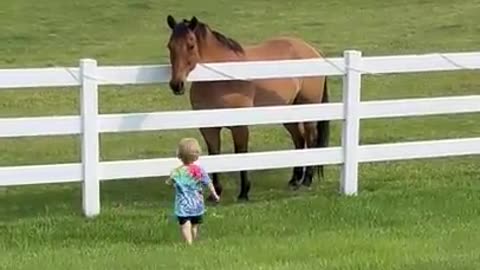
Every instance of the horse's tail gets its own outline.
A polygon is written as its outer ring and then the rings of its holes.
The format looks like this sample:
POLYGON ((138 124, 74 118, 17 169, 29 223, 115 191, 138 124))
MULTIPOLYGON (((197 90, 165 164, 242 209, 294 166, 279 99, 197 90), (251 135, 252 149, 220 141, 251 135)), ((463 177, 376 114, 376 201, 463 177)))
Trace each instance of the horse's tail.
MULTIPOLYGON (((330 131, 330 127, 329 120, 322 120, 317 122, 317 136, 316 147, 328 147, 329 143, 330 131)), ((327 77, 325 77, 324 84, 324 94, 323 92, 321 103, 328 103, 329 100, 327 82, 327 77)), ((324 175, 324 167, 323 165, 319 165, 318 167, 317 165, 317 176, 319 173, 323 179, 324 175)))

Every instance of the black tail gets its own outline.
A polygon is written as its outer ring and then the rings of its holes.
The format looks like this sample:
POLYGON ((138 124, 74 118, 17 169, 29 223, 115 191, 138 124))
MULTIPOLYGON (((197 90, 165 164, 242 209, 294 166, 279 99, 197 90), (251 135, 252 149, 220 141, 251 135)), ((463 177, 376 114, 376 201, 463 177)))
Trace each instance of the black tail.
MULTIPOLYGON (((328 147, 330 134, 329 135, 330 127, 329 120, 323 120, 317 122, 317 138, 316 147, 328 147)), ((321 103, 328 103, 329 100, 327 84, 327 79, 325 76, 324 87, 324 92, 322 98, 321 103)), ((324 166, 320 164, 317 168, 317 175, 319 172, 322 178, 324 177, 324 166)))

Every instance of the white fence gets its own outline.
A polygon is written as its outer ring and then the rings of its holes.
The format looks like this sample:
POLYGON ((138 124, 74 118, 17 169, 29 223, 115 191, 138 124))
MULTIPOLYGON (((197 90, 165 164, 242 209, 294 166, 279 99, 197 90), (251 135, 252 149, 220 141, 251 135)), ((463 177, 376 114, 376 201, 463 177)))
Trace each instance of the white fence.
POLYGON ((202 162, 210 172, 266 169, 321 164, 343 164, 340 189, 343 194, 355 195, 358 188, 358 163, 367 162, 480 154, 480 138, 469 138, 370 145, 359 145, 359 127, 360 119, 480 112, 480 95, 433 98, 360 102, 361 74, 375 74, 480 69, 480 52, 372 57, 362 57, 359 51, 346 51, 343 58, 256 62, 220 63, 199 65, 189 77, 191 81, 242 79, 274 78, 318 75, 343 76, 343 102, 326 104, 214 110, 119 114, 98 114, 98 98, 98 85, 149 84, 169 81, 170 66, 137 66, 107 67, 97 66, 96 60, 82 59, 79 68, 0 69, 0 88, 14 88, 80 86, 81 96, 81 116, 10 118, 0 118, 0 137, 10 137, 78 134, 82 135, 82 163, 0 167, 0 186, 74 182, 83 181, 83 209, 86 216, 91 217, 100 213, 100 180, 135 178, 167 175, 172 167, 179 163, 175 158, 166 158, 99 162, 99 133, 156 130, 180 129, 232 125, 249 125, 324 120, 343 120, 342 143, 340 147, 233 154, 201 157, 202 162))

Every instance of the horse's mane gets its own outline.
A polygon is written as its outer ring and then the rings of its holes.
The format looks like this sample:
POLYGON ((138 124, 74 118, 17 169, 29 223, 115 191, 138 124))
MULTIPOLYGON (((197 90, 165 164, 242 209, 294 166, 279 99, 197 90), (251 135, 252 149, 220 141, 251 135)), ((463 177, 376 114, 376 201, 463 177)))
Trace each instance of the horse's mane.
MULTIPOLYGON (((240 43, 233 39, 229 37, 227 37, 218 31, 212 30, 211 31, 214 36, 221 44, 230 49, 236 52, 244 53, 244 50, 240 43)), ((206 34, 206 30, 207 26, 205 24, 201 23, 200 23, 198 27, 200 27, 199 30, 202 29, 206 29, 203 31, 205 36, 206 34)))
MULTIPOLYGON (((233 39, 229 37, 227 37, 221 33, 212 29, 210 29, 208 25, 202 22, 198 22, 194 32, 197 38, 205 39, 209 30, 212 33, 216 40, 225 47, 235 52, 240 53, 244 53, 244 50, 240 43, 233 39)), ((176 29, 175 34, 180 35, 187 34, 189 21, 184 19, 182 23, 177 25, 176 29)))

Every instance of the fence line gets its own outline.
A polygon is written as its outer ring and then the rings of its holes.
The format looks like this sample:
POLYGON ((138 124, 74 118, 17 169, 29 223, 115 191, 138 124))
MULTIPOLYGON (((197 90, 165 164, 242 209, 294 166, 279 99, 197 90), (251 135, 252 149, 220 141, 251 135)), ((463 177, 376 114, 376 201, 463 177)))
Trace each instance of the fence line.
MULTIPOLYGON (((226 154, 211 156, 203 156, 201 160, 203 165, 211 172, 231 172, 245 169, 249 170, 272 169, 296 166, 321 164, 330 165, 342 164, 344 161, 341 147, 331 147, 327 148, 294 150, 282 150, 236 154, 226 154)), ((463 138, 461 139, 449 139, 366 145, 359 146, 358 162, 377 162, 435 157, 462 156, 480 154, 480 138, 463 138)), ((40 165, 30 165, 6 167, 0 167, 0 178, 4 186, 15 185, 23 185, 53 183, 65 183, 82 181, 82 163, 68 163, 66 164, 40 165)), ((167 176, 171 168, 179 165, 179 161, 175 158, 154 158, 148 159, 105 161, 99 161, 98 180, 112 180, 160 176, 167 176)))
MULTIPOLYGON (((185 129, 203 127, 212 127, 228 125, 256 125, 275 124, 291 122, 326 120, 340 120, 344 119, 343 103, 329 103, 325 104, 314 104, 285 106, 205 110, 197 111, 192 116, 192 111, 173 111, 138 113, 102 114, 98 115, 98 133, 113 133, 139 131, 153 131, 185 129), (214 112, 218 117, 209 118, 214 112)), ((480 112, 480 95, 467 95, 461 96, 389 100, 361 102, 359 112, 360 119, 424 116, 480 112)), ((14 137, 81 134, 81 116, 51 116, 43 117, 0 118, 0 137, 14 137)))
POLYGON ((0 118, 0 137, 9 137, 82 134, 82 148, 81 163, 25 166, 0 167, 0 186, 75 182, 82 181, 83 207, 84 213, 88 218, 100 214, 100 180, 135 178, 167 175, 170 169, 179 164, 176 158, 151 159, 143 160, 99 161, 99 133, 163 130, 236 125, 257 125, 279 123, 326 120, 343 120, 342 146, 318 149, 288 150, 212 156, 202 156, 201 161, 210 172, 268 169, 321 164, 342 164, 340 190, 342 194, 355 195, 358 191, 358 164, 362 162, 373 162, 422 158, 471 155, 480 154, 480 138, 473 138, 370 145, 359 145, 360 132, 359 128, 360 120, 364 119, 480 112, 480 95, 361 102, 361 75, 418 72, 468 70, 480 69, 480 52, 370 57, 363 57, 359 51, 345 51, 343 58, 199 64, 189 77, 190 81, 300 77, 322 75, 343 76, 343 99, 341 103, 210 110, 119 114, 98 114, 98 86, 106 85, 143 84, 162 83, 168 81, 170 74, 170 66, 98 66, 94 59, 81 59, 79 68, 44 68, 0 70, 0 89, 13 88, 79 86, 81 115, 76 116, 0 118))
MULTIPOLYGON (((351 67, 345 67, 345 58, 313 58, 315 59, 293 60, 259 61, 216 63, 206 63, 197 66, 189 76, 187 80, 194 81, 244 79, 255 79, 314 76, 322 75, 335 76, 346 74, 351 67)), ((362 57, 361 66, 355 69, 361 73, 372 75, 381 74, 444 71, 473 70, 480 69, 480 52, 468 52, 464 53, 438 53, 414 55, 376 56, 362 57)), ((15 88, 81 86, 81 80, 80 67, 55 67, 52 68, 0 69, 0 89, 15 88)), ((84 74, 83 76, 96 80, 99 85, 116 85, 166 83, 170 75, 170 65, 145 65, 143 66, 99 66, 95 74, 84 74)))

